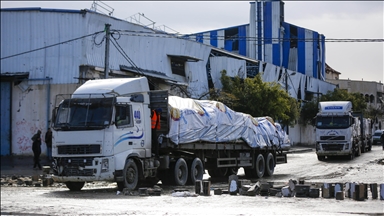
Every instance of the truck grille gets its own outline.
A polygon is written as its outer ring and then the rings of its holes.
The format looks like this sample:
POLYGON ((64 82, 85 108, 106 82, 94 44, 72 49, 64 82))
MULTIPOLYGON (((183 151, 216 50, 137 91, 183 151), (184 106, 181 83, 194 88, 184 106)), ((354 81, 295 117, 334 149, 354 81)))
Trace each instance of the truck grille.
POLYGON ((345 136, 320 136, 320 140, 345 140, 345 136))
POLYGON ((64 176, 92 176, 93 174, 93 169, 86 169, 80 170, 76 168, 66 168, 64 171, 64 176))
POLYGON ((82 167, 88 166, 92 166, 93 164, 92 165, 94 158, 92 157, 88 157, 86 158, 57 158, 55 164, 54 162, 53 169, 55 174, 58 174, 58 167, 60 166, 64 167, 63 171, 58 175, 62 176, 93 176, 94 174, 94 170, 92 169, 79 169, 82 167))
POLYGON ((322 144, 322 149, 325 151, 339 151, 343 150, 344 144, 322 144))
POLYGON ((96 144, 92 144, 90 145, 66 145, 58 146, 58 154, 76 155, 79 154, 100 154, 101 150, 101 149, 100 145, 96 144))

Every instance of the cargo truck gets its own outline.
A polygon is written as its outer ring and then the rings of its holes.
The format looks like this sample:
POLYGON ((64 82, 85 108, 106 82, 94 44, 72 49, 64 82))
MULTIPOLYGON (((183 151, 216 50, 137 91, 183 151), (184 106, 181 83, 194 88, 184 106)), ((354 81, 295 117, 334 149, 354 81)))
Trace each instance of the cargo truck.
POLYGON ((52 153, 53 157, 52 168, 54 181, 65 183, 70 190, 81 190, 85 182, 102 181, 116 182, 119 190, 127 189, 134 190, 143 185, 154 185, 160 181, 165 184, 182 186, 188 184, 194 184, 197 180, 201 180, 206 169, 211 177, 223 177, 236 174, 239 168, 244 168, 246 176, 253 178, 259 178, 273 174, 276 164, 287 162, 286 152, 282 150, 281 145, 284 141, 284 136, 280 136, 271 117, 261 117, 255 118, 247 114, 235 112, 220 102, 205 100, 197 100, 169 95, 168 91, 156 90, 150 90, 146 76, 138 78, 117 78, 94 80, 90 80, 81 85, 72 95, 57 95, 56 100, 57 105, 52 116, 53 144, 52 153), (151 127, 151 111, 162 109, 160 116, 160 128, 156 130, 151 127))
POLYGON ((352 108, 352 103, 349 101, 328 101, 324 102, 319 102, 319 111, 315 117, 316 143, 316 152, 318 160, 322 161, 326 159, 326 157, 333 156, 348 156, 351 160, 356 156, 360 156, 362 152, 370 151, 372 146, 371 139, 371 128, 372 126, 370 118, 363 118, 362 113, 353 113, 352 108))

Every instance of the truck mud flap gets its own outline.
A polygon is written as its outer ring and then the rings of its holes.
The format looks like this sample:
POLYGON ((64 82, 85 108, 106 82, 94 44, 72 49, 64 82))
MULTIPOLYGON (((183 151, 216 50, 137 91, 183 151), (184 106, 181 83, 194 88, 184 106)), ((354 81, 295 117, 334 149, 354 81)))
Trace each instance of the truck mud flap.
POLYGON ((278 155, 276 155, 276 164, 280 164, 287 163, 287 156, 284 152, 284 154, 278 155))

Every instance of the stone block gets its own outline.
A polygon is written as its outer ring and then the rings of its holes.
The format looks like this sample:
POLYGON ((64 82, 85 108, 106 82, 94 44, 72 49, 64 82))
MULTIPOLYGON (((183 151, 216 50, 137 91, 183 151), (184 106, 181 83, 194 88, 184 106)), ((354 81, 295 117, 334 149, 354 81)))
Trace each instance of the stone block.
POLYGON ((318 188, 310 188, 309 191, 309 197, 314 198, 319 198, 320 194, 320 189, 318 188))
POLYGON ((344 200, 344 192, 343 191, 340 191, 336 192, 335 196, 336 198, 336 200, 344 200))
POLYGON ((296 192, 295 196, 298 197, 308 197, 309 195, 309 193, 310 185, 299 184, 295 186, 295 192, 296 192))
POLYGON ((202 181, 200 180, 196 180, 195 183, 195 194, 201 194, 202 192, 202 181))
POLYGON ((380 184, 380 200, 384 200, 384 184, 380 184))
POLYGON ((228 184, 229 182, 228 190, 230 195, 237 195, 238 191, 239 191, 238 186, 238 176, 236 175, 231 175, 230 177, 229 175, 228 184))
POLYGON ((222 190, 220 189, 214 189, 214 195, 222 195, 222 190))
POLYGON ((364 184, 356 184, 355 187, 355 191, 353 197, 354 200, 359 201, 364 201, 364 184))
POLYGON ((322 193, 322 197, 325 198, 333 198, 334 196, 334 185, 333 185, 329 183, 324 183, 321 189, 322 193))
POLYGON ((203 195, 208 196, 210 196, 210 190, 211 182, 209 181, 204 181, 202 182, 203 188, 203 195))
POLYGON ((377 199, 378 197, 378 187, 377 183, 374 183, 369 185, 370 187, 370 188, 372 199, 377 199))
POLYGON ((342 183, 335 183, 334 185, 333 183, 334 191, 334 197, 336 197, 336 193, 342 191, 344 191, 344 184, 342 183))

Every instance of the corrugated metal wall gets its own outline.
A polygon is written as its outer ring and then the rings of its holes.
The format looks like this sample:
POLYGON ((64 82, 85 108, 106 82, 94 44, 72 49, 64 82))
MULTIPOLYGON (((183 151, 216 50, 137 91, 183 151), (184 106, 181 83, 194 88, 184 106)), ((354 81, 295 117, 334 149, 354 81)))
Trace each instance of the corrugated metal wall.
MULTIPOLYGON (((27 11, 22 12, 18 11, 1 11, 1 40, 6 42, 1 44, 1 54, 2 58, 12 55, 29 51, 49 46, 85 35, 85 30, 86 22, 84 22, 84 17, 80 14, 53 12, 27 11)), ((5 59, 1 61, 1 72, 29 72, 29 78, 35 79, 37 78, 54 77, 52 83, 74 83, 78 81, 72 78, 78 76, 78 66, 83 63, 82 58, 82 40, 78 40, 58 46, 53 46, 49 48, 27 53, 16 57, 5 59)))

